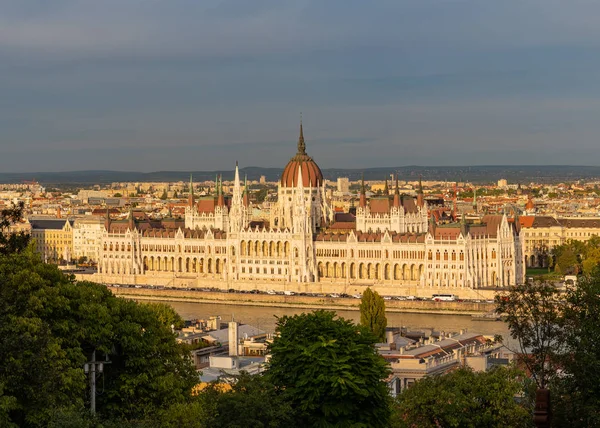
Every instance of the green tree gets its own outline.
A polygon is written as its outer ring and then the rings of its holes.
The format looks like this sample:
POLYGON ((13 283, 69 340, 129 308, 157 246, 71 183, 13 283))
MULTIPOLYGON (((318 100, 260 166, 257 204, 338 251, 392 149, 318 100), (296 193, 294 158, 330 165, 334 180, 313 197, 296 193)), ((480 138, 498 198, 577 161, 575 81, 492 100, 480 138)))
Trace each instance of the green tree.
POLYGON ((539 388, 546 388, 549 382, 556 374, 557 355, 559 355, 564 344, 563 330, 560 323, 563 305, 560 293, 555 287, 549 284, 538 282, 528 283, 510 287, 508 292, 496 295, 495 300, 497 312, 505 315, 511 337, 517 340, 519 347, 518 351, 520 361, 526 366, 539 388))
POLYGON ((172 325, 174 329, 178 330, 182 329, 185 325, 185 323, 181 316, 175 311, 171 305, 164 303, 158 303, 152 302, 150 303, 142 303, 146 306, 152 310, 155 314, 160 322, 164 325, 170 328, 172 325))
POLYGON ((391 427, 395 428, 416 427, 422 428, 451 427, 524 427, 533 426, 532 410, 533 394, 532 385, 523 374, 514 368, 497 367, 487 372, 474 372, 468 368, 461 368, 446 375, 426 377, 418 381, 410 388, 403 391, 394 401, 391 427), (519 401, 514 398, 521 397, 519 401))
POLYGON ((117 198, 121 198, 123 195, 120 193, 118 192, 114 194, 113 197, 117 198))
POLYGON ((37 254, 30 249, 21 253, 0 256, 0 385, 4 391, 0 393, 0 418, 7 405, 9 420, 21 427, 47 426, 57 409, 72 414, 85 406, 88 395, 88 381, 82 367, 95 350, 99 359, 107 355, 113 363, 106 366, 103 377, 103 394, 97 397, 97 408, 100 415, 107 417, 133 419, 146 417, 188 398, 192 387, 197 381, 197 376, 185 348, 176 344, 171 328, 160 321, 155 310, 149 306, 116 297, 104 286, 87 282, 75 282, 72 276, 65 276, 56 267, 43 263, 37 254))
POLYGON ((576 287, 568 288, 565 297, 566 303, 562 314, 561 325, 565 346, 559 360, 562 375, 556 378, 551 385, 554 420, 554 426, 585 427, 596 427, 600 426, 600 364, 600 325, 598 321, 600 317, 600 269, 596 268, 590 275, 580 278, 576 287))
POLYGON ((354 426, 359 427, 386 426, 389 418, 389 392, 384 380, 389 374, 388 365, 375 349, 376 339, 368 329, 343 318, 337 318, 334 312, 318 310, 312 313, 278 318, 276 331, 277 335, 270 346, 271 358, 265 375, 268 381, 273 383, 286 401, 296 410, 296 426, 354 426))
POLYGON ((168 197, 167 191, 165 189, 163 193, 160 197, 161 200, 166 200, 168 197))
POLYGON ((212 428, 237 427, 241 428, 250 427, 278 427, 295 426, 294 412, 289 402, 286 402, 282 394, 279 394, 274 385, 268 381, 264 375, 250 375, 243 371, 238 377, 236 375, 231 391, 222 392, 216 383, 210 384, 200 395, 199 399, 205 403, 204 408, 205 414, 210 408, 210 403, 214 403, 214 410, 212 415, 205 418, 205 422, 212 428))
POLYGON ((571 246, 568 246, 562 250, 556 259, 556 263, 555 268, 559 273, 564 274, 568 274, 573 273, 577 274, 579 270, 579 261, 571 246))
POLYGON ((380 342, 385 341, 385 332, 387 325, 387 319, 385 313, 385 301, 376 291, 372 291, 370 287, 369 287, 363 292, 360 305, 360 324, 369 329, 380 342))
POLYGON ((20 203, 9 208, 2 209, 0 212, 0 255, 5 254, 9 254, 22 251, 26 249, 30 239, 30 235, 24 232, 12 233, 10 231, 10 226, 22 220, 24 206, 23 202, 18 202, 20 203))

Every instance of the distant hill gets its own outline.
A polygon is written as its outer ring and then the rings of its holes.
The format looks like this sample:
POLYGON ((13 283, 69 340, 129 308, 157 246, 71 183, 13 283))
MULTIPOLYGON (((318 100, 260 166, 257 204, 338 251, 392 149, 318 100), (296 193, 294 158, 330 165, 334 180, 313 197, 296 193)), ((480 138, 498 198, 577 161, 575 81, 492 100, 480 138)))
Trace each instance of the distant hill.
MULTIPOLYGON (((492 183, 502 178, 508 179, 509 183, 552 182, 573 181, 581 179, 588 179, 600 178, 600 167, 592 166, 548 165, 540 166, 481 165, 483 166, 410 166, 355 169, 334 168, 322 170, 324 177, 329 180, 335 180, 339 177, 348 177, 352 180, 359 180, 363 173, 365 180, 380 180, 397 172, 400 180, 417 180, 420 176, 425 180, 469 181, 479 183, 492 183)), ((139 182, 188 181, 192 173, 194 181, 214 180, 216 175, 222 175, 225 181, 233 179, 234 170, 202 171, 160 171, 147 173, 127 171, 89 170, 85 171, 23 173, 0 173, 0 183, 19 183, 34 179, 46 186, 103 184, 115 182, 139 182)), ((282 172, 281 168, 248 167, 240 169, 242 179, 246 174, 249 180, 257 180, 264 175, 268 181, 278 180, 282 172)))

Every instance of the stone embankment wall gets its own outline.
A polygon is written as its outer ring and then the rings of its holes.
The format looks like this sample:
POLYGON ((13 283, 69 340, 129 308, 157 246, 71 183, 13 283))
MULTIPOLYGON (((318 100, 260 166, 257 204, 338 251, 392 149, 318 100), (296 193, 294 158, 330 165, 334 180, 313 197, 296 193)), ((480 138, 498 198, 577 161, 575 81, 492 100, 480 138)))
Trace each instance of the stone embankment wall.
POLYGON ((263 292, 269 290, 280 291, 292 291, 296 293, 316 293, 329 294, 333 293, 353 295, 362 293, 368 286, 383 296, 413 296, 431 299, 433 294, 453 294, 462 299, 479 300, 493 300, 496 293, 499 289, 478 289, 445 287, 441 288, 435 288, 419 286, 413 283, 378 283, 374 281, 369 282, 339 282, 323 281, 312 283, 284 282, 267 280, 247 281, 226 280, 207 276, 198 276, 194 274, 177 274, 161 272, 143 275, 101 275, 97 274, 89 275, 76 275, 77 279, 109 284, 147 285, 183 288, 214 288, 222 290, 233 289, 237 291, 243 291, 259 290, 263 292))
MULTIPOLYGON (((111 287, 112 292, 119 296, 140 300, 153 300, 226 304, 268 307, 288 307, 314 309, 357 310, 361 300, 352 298, 341 298, 298 296, 238 293, 160 289, 134 288, 111 287)), ((490 303, 462 302, 407 301, 386 300, 386 311, 391 312, 418 313, 426 313, 464 315, 487 312, 493 309, 494 305, 490 303)))

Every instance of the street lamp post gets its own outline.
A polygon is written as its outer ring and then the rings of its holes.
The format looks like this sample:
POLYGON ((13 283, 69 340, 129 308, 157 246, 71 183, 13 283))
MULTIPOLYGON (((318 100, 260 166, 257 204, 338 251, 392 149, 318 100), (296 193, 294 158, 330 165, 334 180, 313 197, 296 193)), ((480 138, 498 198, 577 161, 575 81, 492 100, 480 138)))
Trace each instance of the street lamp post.
POLYGON ((108 359, 108 355, 106 355, 105 361, 96 361, 95 349, 94 349, 91 360, 84 364, 84 372, 89 375, 90 383, 90 411, 93 416, 96 412, 96 371, 102 376, 104 369, 104 365, 113 363, 108 359))

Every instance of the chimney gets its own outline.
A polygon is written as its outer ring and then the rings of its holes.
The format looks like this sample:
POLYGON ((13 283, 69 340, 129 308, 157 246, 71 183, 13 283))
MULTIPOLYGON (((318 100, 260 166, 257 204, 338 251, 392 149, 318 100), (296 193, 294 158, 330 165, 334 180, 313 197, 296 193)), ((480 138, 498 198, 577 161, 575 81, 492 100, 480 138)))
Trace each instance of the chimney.
POLYGON ((229 349, 229 356, 234 357, 238 356, 238 323, 234 321, 228 323, 228 327, 229 349))
POLYGON ((400 355, 403 355, 405 350, 405 347, 400 347, 399 352, 400 350, 400 355))
POLYGON ((388 344, 390 344, 394 343, 394 333, 392 330, 388 330, 387 332, 386 330, 386 340, 388 344))

